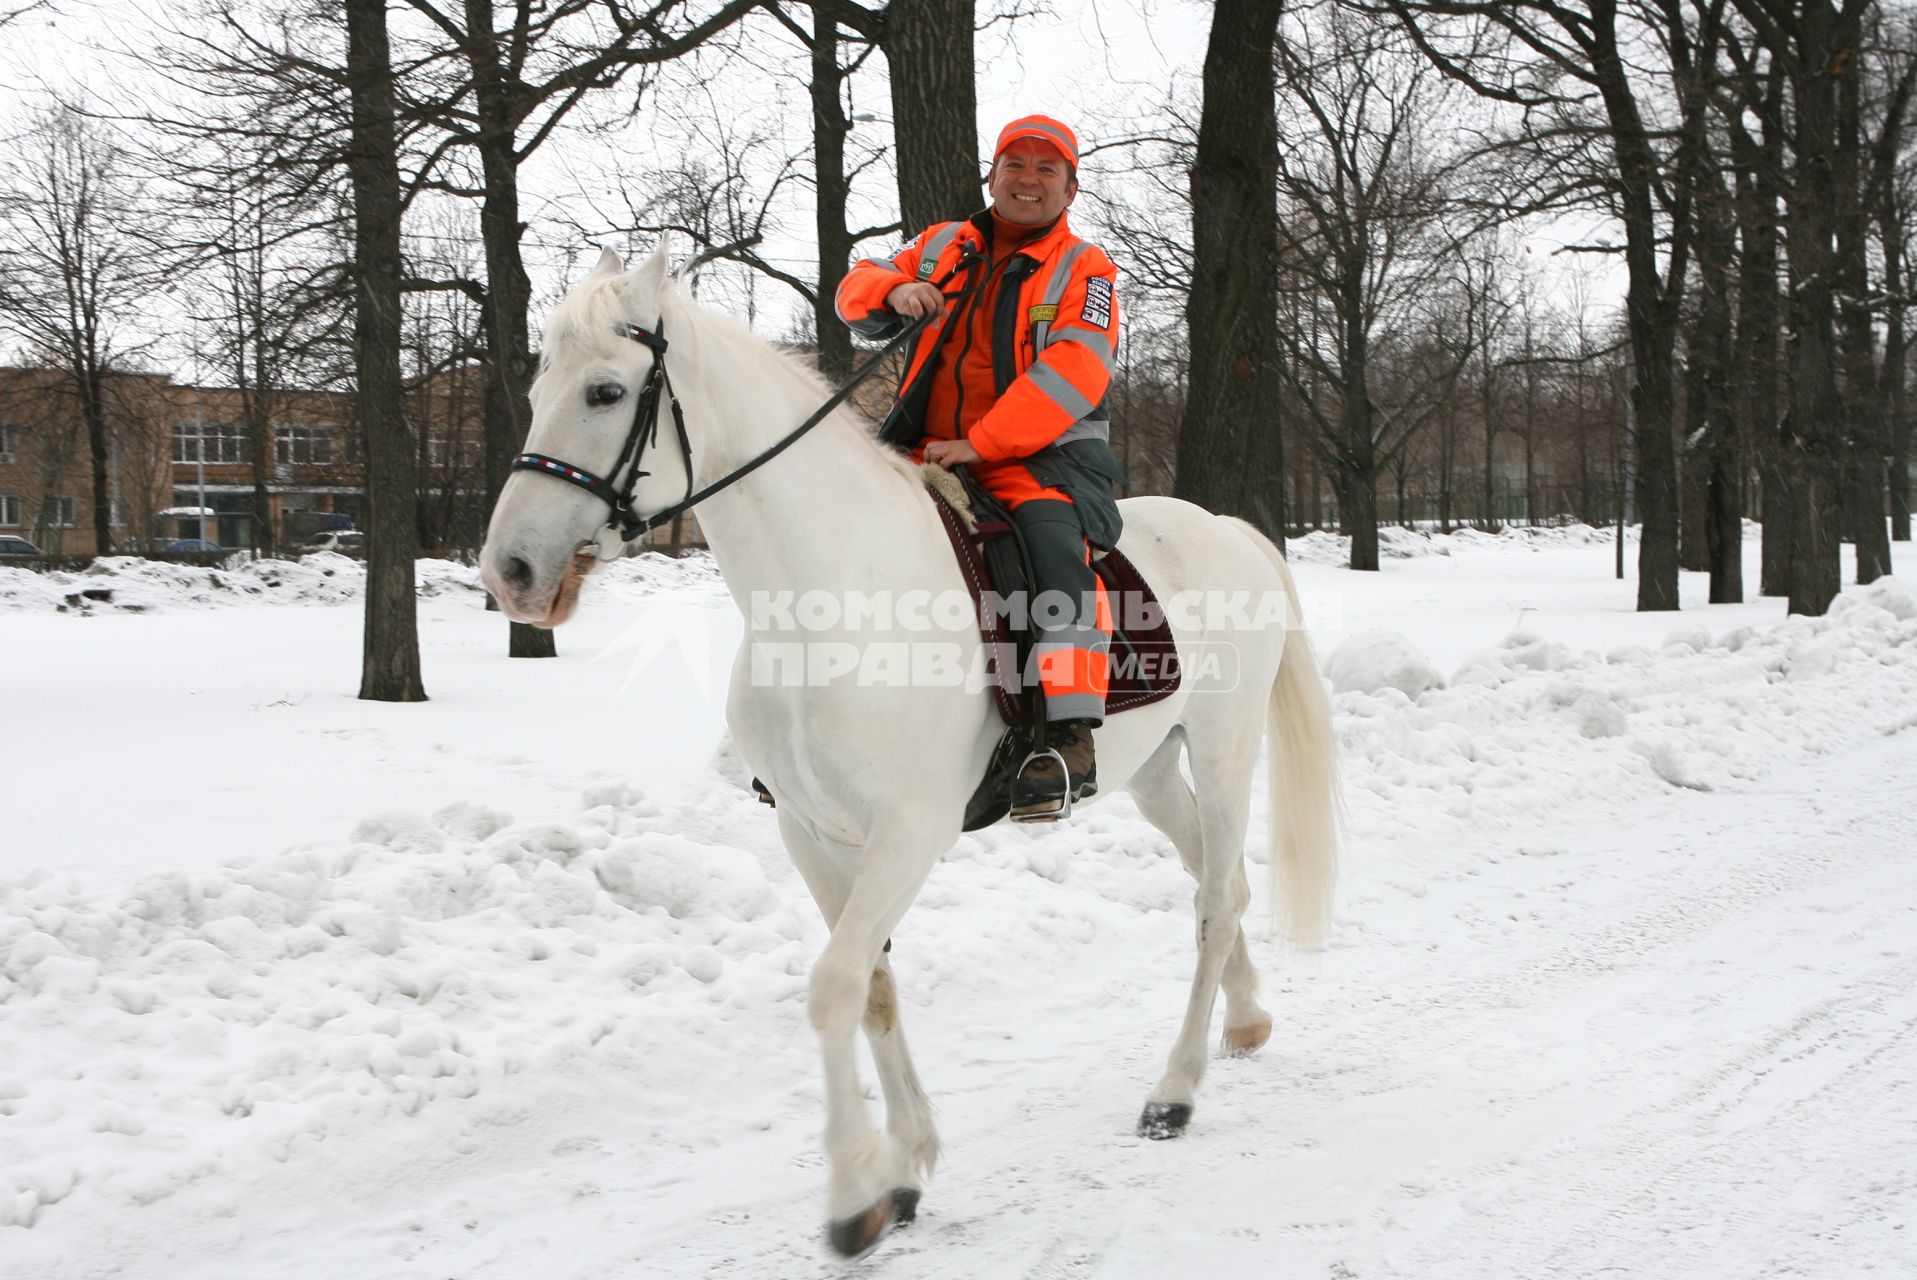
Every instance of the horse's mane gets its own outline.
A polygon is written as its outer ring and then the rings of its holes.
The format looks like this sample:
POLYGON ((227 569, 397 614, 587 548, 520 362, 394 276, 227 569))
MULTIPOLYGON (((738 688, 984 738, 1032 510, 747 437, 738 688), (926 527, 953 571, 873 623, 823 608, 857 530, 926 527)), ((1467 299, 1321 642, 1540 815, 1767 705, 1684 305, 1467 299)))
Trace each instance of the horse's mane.
MULTIPOLYGON (((623 323, 651 325, 660 318, 635 314, 631 273, 591 274, 570 290, 549 316, 540 353, 540 370, 548 368, 555 351, 575 352, 585 359, 610 359, 618 350, 617 327, 623 323)), ((757 368, 747 362, 755 356, 772 371, 777 371, 820 405, 836 391, 796 349, 770 342, 733 317, 703 306, 672 283, 667 284, 672 301, 661 299, 665 306, 696 320, 699 342, 723 348, 723 352, 706 357, 710 367, 730 369, 757 368)), ((862 440, 902 474, 922 484, 917 468, 894 450, 879 443, 873 423, 848 403, 835 410, 832 418, 850 420, 862 440)))

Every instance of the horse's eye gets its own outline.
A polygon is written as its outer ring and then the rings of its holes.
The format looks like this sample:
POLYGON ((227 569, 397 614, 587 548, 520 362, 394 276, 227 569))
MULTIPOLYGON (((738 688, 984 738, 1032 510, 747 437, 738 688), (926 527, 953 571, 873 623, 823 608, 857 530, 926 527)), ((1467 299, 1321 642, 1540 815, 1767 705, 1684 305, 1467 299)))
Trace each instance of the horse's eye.
POLYGON ((626 393, 624 387, 616 383, 598 383, 587 387, 586 398, 588 404, 595 407, 604 407, 618 403, 626 393))

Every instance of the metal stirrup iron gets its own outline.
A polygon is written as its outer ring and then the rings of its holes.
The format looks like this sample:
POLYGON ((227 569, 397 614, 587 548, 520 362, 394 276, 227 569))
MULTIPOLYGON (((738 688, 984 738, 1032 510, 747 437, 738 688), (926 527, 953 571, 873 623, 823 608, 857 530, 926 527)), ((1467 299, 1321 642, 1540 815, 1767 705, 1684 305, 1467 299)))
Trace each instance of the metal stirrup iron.
POLYGON ((1012 779, 1012 795, 1016 797, 1018 784, 1035 762, 1049 758, 1057 763, 1062 784, 1062 789, 1056 808, 1040 809, 1036 804, 1026 806, 1026 812, 1021 812, 1015 801, 1011 808, 1012 821, 1023 823, 1049 823, 1068 819, 1072 809, 1073 801, 1069 770, 1061 753, 1056 748, 1041 745, 1027 755, 1012 779))

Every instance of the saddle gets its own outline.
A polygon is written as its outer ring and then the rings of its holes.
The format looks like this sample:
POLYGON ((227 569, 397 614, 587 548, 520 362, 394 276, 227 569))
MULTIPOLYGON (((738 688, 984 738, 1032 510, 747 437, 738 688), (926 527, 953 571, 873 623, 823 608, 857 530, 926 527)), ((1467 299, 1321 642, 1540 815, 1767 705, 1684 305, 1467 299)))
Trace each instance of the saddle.
MULTIPOLYGON (((1023 541, 1008 511, 966 471, 949 471, 928 462, 922 472, 967 584, 990 663, 995 707, 1005 728, 979 785, 967 805, 962 829, 970 832, 996 823, 1010 814, 1012 782, 1033 751, 1043 749, 1042 697, 1036 682, 1024 679, 1034 640, 1030 628, 1014 628, 1007 612, 986 607, 988 592, 1000 600, 1029 597, 1033 578, 1023 541)), ((1115 623, 1106 711, 1108 717, 1162 700, 1179 688, 1182 677, 1171 626, 1149 585, 1122 553, 1115 549, 1096 555, 1091 565, 1107 592, 1115 623)), ((756 777, 751 782, 762 803, 775 804, 769 790, 756 777)))
MULTIPOLYGON (((922 469, 970 592, 987 652, 1002 655, 996 667, 1002 677, 992 683, 995 705, 1006 729, 966 810, 964 831, 991 825, 1010 813, 1011 782, 1032 752, 1043 747, 1042 699, 1036 683, 1023 680, 1034 639, 1029 629, 1014 630, 1006 613, 984 607, 987 591, 1002 600, 1030 593, 1033 579, 1026 550, 1008 511, 965 470, 948 471, 932 463, 922 469)), ((1115 548, 1096 556, 1091 564, 1111 603, 1115 627, 1111 644, 1111 673, 1106 705, 1107 717, 1164 699, 1180 687, 1181 673, 1170 624, 1150 587, 1126 557, 1115 548)))

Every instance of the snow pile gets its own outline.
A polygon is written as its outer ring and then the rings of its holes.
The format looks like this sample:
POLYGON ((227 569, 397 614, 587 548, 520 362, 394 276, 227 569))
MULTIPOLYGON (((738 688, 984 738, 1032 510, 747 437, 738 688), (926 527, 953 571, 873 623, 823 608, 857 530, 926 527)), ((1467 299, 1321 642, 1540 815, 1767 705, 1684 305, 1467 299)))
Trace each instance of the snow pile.
POLYGON ((767 872, 791 879, 768 823, 735 820, 750 798, 717 797, 717 808, 669 811, 615 787, 567 826, 524 824, 472 805, 366 821, 345 847, 301 850, 232 870, 154 874, 112 900, 95 900, 42 878, 0 887, 0 965, 9 1030, 0 1083, 0 1226, 31 1226, 70 1195, 91 1198, 116 1211, 152 1204, 199 1182, 285 1162, 343 1132, 360 1133, 456 1099, 494 1098, 563 1078, 585 1058, 594 1074, 645 1074, 649 1086, 668 1092, 708 1072, 732 1003, 797 999, 806 965, 810 905, 767 872), (716 840, 714 826, 760 834, 750 851, 716 840))
POLYGON ((1426 656, 1407 639, 1396 632, 1373 630, 1352 637, 1331 654, 1325 664, 1325 673, 1336 693, 1360 692, 1377 693, 1389 687, 1414 700, 1426 691, 1444 687, 1444 679, 1426 656))
POLYGON ((693 551, 676 559, 653 551, 600 564, 591 575, 582 594, 582 606, 642 599, 664 594, 683 595, 691 602, 701 605, 720 602, 729 598, 717 565, 708 551, 693 551))
POLYGON ((357 598, 363 590, 364 565, 334 553, 320 553, 295 561, 235 557, 214 568, 124 556, 96 558, 84 571, 37 573, 22 569, 0 568, 0 610, 54 610, 64 612, 138 612, 257 603, 336 604, 357 598))
MULTIPOLYGON (((213 568, 127 557, 99 557, 85 571, 40 573, 0 566, 0 611, 115 612, 134 613, 247 604, 338 605, 357 601, 364 595, 365 563, 333 552, 316 552, 295 560, 234 558, 213 568)), ((708 599, 724 591, 711 556, 701 553, 677 559, 649 552, 599 566, 588 583, 587 595, 620 602, 674 591, 708 599)), ((479 596, 483 591, 477 567, 451 560, 424 558, 416 562, 416 583, 420 597, 479 596)))
POLYGON ((1525 632, 1514 632, 1496 647, 1476 652, 1466 657, 1454 675, 1454 683, 1474 683, 1495 686, 1522 672, 1546 672, 1563 670, 1573 662, 1568 648, 1525 632))
MULTIPOLYGON (((1895 579, 1847 592, 1824 618, 1794 617, 1766 629, 1741 628, 1701 647, 1679 640, 1657 653, 1639 646, 1583 655, 1521 633, 1467 660, 1449 687, 1428 690, 1415 702, 1388 684, 1335 696, 1348 787, 1361 798, 1353 807, 1384 829, 1485 833, 1541 823, 1569 808, 1596 815, 1624 814, 1678 788, 1709 791, 1774 775, 1796 762, 1847 748, 1865 736, 1894 734, 1917 723, 1917 593, 1895 579)), ((1474 846, 1466 841, 1450 845, 1463 855, 1474 846)))
MULTIPOLYGON (((1524 548, 1532 551, 1610 544, 1615 536, 1614 530, 1579 524, 1530 526, 1510 524, 1493 534, 1462 525, 1447 534, 1428 527, 1409 529, 1395 525, 1381 525, 1378 531, 1380 559, 1408 559, 1431 556, 1450 556, 1464 548, 1524 548)), ((1350 536, 1316 530, 1286 540, 1287 555, 1299 564, 1347 565, 1350 557, 1350 536)), ((1626 534, 1634 539, 1635 529, 1626 534)))

